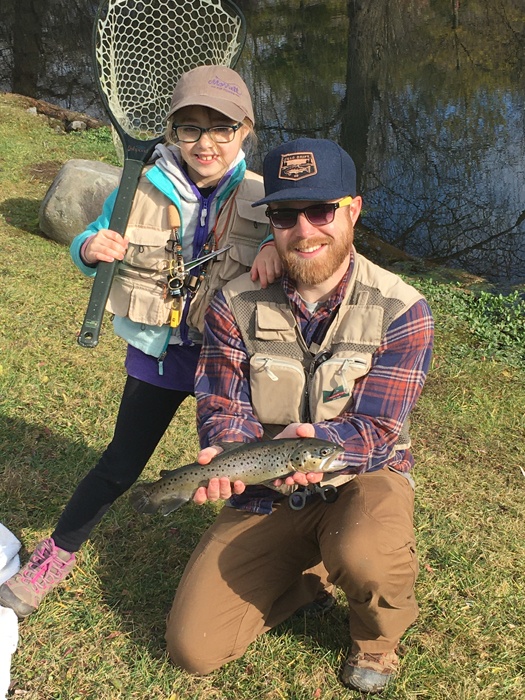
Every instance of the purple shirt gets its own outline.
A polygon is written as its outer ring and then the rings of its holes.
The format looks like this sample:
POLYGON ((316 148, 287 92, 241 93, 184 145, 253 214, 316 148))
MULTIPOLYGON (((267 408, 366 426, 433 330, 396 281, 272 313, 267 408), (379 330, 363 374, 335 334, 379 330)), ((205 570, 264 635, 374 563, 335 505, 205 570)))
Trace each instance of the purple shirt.
POLYGON ((137 379, 162 388, 186 392, 194 394, 194 381, 201 345, 177 345, 173 344, 168 346, 167 353, 163 363, 164 367, 163 375, 159 375, 159 365, 157 359, 128 344, 125 364, 128 375, 137 379))

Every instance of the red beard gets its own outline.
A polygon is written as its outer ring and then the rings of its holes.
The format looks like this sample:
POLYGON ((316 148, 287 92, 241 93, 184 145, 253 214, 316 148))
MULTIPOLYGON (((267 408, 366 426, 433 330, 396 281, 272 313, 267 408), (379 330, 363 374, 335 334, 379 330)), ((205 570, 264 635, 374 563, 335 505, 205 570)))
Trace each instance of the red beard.
POLYGON ((328 236, 320 235, 298 241, 290 242, 283 250, 278 242, 278 234, 276 238, 276 245, 284 266, 290 277, 297 282, 307 285, 313 285, 320 284, 329 278, 343 263, 349 254, 353 243, 353 229, 351 225, 346 232, 341 232, 337 239, 328 236), (319 257, 308 259, 300 257, 297 252, 318 245, 324 245, 325 249, 319 257))

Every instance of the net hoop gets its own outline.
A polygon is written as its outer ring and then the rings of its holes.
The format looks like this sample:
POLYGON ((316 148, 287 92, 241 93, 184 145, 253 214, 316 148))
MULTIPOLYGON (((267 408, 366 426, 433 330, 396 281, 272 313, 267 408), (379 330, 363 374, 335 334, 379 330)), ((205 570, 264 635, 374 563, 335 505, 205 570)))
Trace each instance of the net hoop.
POLYGON ((235 65, 243 48, 246 35, 245 19, 238 7, 228 0, 105 0, 99 8, 94 27, 94 70, 100 93, 112 122, 117 129, 138 140, 149 140, 162 136, 173 89, 181 74, 199 65, 235 65))

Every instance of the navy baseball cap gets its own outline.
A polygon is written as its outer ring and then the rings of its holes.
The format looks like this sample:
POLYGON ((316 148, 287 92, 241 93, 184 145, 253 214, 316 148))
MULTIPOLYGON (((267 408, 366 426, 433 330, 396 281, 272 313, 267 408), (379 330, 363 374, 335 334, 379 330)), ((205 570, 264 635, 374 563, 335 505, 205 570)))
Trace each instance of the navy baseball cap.
POLYGON ((263 162, 263 172, 265 197, 252 204, 253 207, 274 202, 294 200, 326 201, 342 198, 349 195, 356 196, 356 169, 352 158, 335 142, 325 139, 300 138, 293 141, 286 142, 269 152, 263 162))

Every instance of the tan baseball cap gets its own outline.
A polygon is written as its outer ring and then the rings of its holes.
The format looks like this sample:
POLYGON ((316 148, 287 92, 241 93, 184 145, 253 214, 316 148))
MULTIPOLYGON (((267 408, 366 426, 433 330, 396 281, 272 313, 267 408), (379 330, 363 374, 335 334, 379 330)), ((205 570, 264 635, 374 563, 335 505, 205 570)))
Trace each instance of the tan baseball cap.
POLYGON ((211 108, 238 122, 242 122, 247 116, 254 125, 255 121, 251 98, 248 88, 238 73, 229 67, 217 65, 208 65, 195 68, 183 74, 178 81, 174 90, 167 118, 171 117, 174 113, 184 107, 197 105, 211 108))

